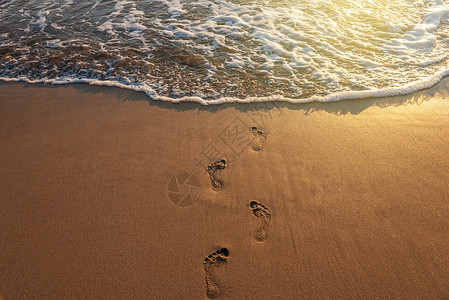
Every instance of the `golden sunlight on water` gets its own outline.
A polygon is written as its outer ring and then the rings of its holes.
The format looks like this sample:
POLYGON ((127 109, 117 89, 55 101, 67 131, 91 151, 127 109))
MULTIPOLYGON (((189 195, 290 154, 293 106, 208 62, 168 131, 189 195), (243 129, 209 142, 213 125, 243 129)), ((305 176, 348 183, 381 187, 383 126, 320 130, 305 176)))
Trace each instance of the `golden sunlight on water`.
POLYGON ((295 102, 310 102, 317 97, 322 101, 333 101, 352 97, 348 93, 363 92, 356 97, 402 94, 422 89, 438 82, 447 71, 446 62, 449 57, 449 10, 442 0, 361 0, 228 0, 206 1, 199 0, 113 1, 114 5, 107 5, 102 1, 59 4, 56 0, 46 2, 31 0, 24 7, 11 5, 0 11, 0 26, 6 29, 0 38, 0 61, 0 76, 8 79, 66 83, 79 81, 125 87, 146 92, 152 97, 168 101, 183 98, 187 101, 213 102, 267 100, 277 99, 295 102))

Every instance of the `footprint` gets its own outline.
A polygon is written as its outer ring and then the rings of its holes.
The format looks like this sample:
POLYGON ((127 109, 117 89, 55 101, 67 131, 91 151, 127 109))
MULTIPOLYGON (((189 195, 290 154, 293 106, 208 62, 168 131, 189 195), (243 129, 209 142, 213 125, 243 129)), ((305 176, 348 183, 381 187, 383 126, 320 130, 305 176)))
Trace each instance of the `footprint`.
POLYGON ((254 235, 254 239, 259 242, 264 242, 266 239, 268 234, 267 232, 269 225, 270 227, 271 219, 271 211, 263 204, 254 200, 250 202, 249 206, 254 216, 261 221, 261 225, 256 231, 254 235))
POLYGON ((265 140, 266 140, 267 137, 265 132, 259 128, 257 127, 252 127, 251 130, 251 132, 255 140, 255 142, 252 148, 255 151, 261 151, 265 140))
POLYGON ((215 283, 213 277, 214 269, 222 266, 227 263, 227 258, 229 255, 229 250, 226 248, 222 248, 212 253, 204 259, 203 264, 205 273, 206 287, 206 296, 211 299, 220 297, 220 290, 219 285, 215 283))
POLYGON ((223 182, 215 177, 215 172, 220 169, 224 169, 226 166, 226 161, 224 160, 220 160, 211 164, 207 167, 207 171, 211 180, 211 183, 213 190, 217 191, 221 190, 222 186, 223 186, 223 182))

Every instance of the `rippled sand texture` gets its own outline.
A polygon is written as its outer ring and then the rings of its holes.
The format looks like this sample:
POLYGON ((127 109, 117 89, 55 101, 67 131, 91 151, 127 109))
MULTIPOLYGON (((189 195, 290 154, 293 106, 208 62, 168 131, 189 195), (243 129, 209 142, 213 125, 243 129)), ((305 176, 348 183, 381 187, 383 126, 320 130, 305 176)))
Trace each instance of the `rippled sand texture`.
POLYGON ((449 23, 449 8, 443 1, 378 0, 374 1, 333 1, 329 0, 309 1, 232 1, 228 0, 208 1, 185 0, 139 1, 116 0, 112 1, 33 0, 29 1, 9 0, 0 5, 0 78, 7 80, 24 80, 30 82, 86 82, 104 85, 114 85, 145 92, 154 98, 167 101, 194 101, 206 104, 239 101, 281 100, 295 102, 307 102, 313 100, 330 101, 371 96, 384 96, 408 93, 431 86, 447 74, 449 23))
POLYGON ((59 87, 0 83, 0 294, 8 299, 200 299, 218 297, 225 299, 445 299, 449 297, 448 259, 449 181, 449 126, 449 85, 447 80, 436 88, 407 97, 349 101, 334 103, 299 105, 227 105, 216 107, 146 101, 145 95, 117 89, 75 85, 59 87), (172 200, 169 183, 180 178, 179 174, 191 174, 194 182, 176 189, 180 196, 194 192, 194 201, 187 205, 172 200), (225 184, 219 193, 212 188, 207 165, 225 159, 226 167, 213 174, 225 184), (268 134, 261 151, 254 151, 253 126, 268 134))

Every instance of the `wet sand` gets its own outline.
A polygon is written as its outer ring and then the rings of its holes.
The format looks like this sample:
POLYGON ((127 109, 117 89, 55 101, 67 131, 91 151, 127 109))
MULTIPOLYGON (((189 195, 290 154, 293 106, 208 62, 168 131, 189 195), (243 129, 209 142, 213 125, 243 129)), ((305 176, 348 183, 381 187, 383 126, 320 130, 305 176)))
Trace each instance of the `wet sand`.
POLYGON ((121 89, 75 85, 57 87, 16 83, 0 83, 0 299, 50 299, 206 299, 212 297, 237 299, 449 299, 449 82, 445 80, 434 88, 408 96, 298 105, 276 103, 244 105, 201 106, 193 103, 175 104, 150 101, 145 95, 121 89))

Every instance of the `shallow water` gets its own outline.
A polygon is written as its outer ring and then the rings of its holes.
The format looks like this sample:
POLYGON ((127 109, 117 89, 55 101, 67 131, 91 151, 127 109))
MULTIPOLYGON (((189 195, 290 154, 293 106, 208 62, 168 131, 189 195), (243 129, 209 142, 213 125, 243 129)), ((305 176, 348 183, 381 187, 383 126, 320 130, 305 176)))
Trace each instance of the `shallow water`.
POLYGON ((277 100, 294 102, 327 101, 373 96, 384 96, 408 93, 433 85, 446 75, 449 45, 449 9, 445 1, 373 0, 293 0, 265 1, 217 0, 213 1, 177 0, 169 1, 127 0, 45 0, 16 0, 0 1, 0 77, 4 80, 19 80, 54 83, 87 82, 94 84, 113 85, 146 92, 151 98, 168 101, 196 101, 205 104, 277 100))

